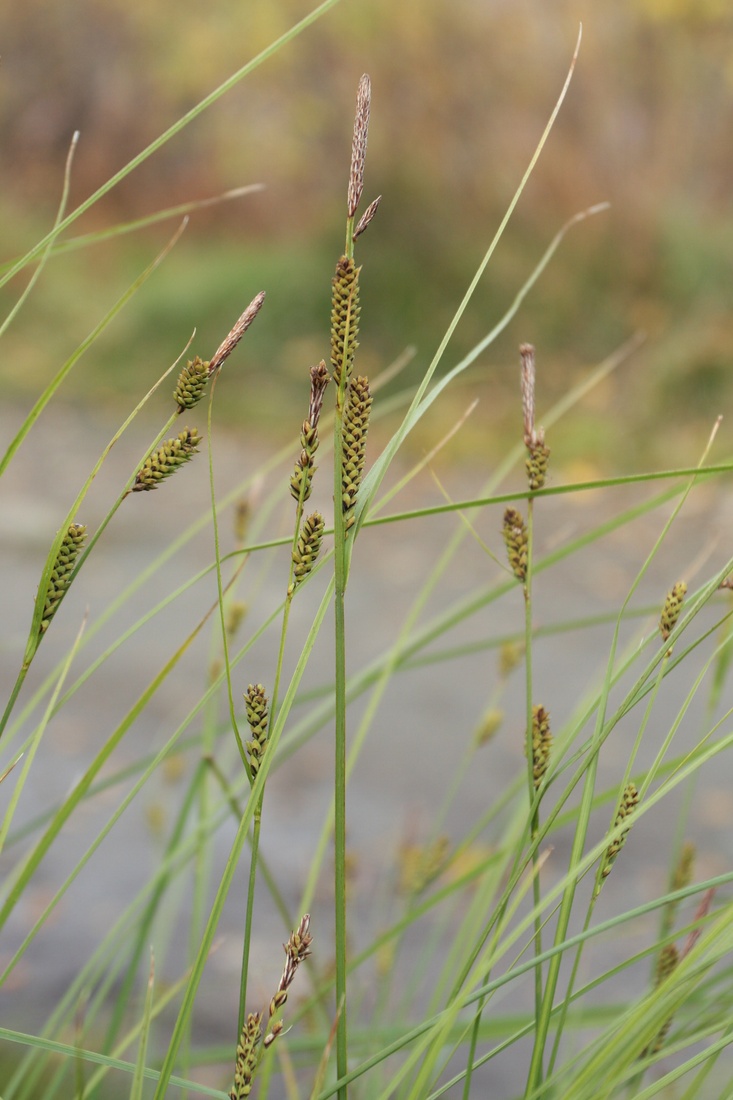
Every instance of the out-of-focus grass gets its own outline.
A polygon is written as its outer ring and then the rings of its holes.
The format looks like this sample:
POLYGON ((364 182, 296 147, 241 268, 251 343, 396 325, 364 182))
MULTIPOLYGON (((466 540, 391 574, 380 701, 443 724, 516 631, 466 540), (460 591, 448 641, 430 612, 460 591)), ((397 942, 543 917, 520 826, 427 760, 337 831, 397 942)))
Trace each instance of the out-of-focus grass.
MULTIPOLYGON (((410 378, 418 378, 513 190, 567 65, 580 17, 584 18, 584 41, 573 87, 540 164, 453 344, 456 357, 477 341, 502 312, 553 233, 573 212, 603 199, 612 203, 610 212, 572 232, 514 323, 471 376, 483 400, 463 438, 500 453, 513 424, 516 344, 525 339, 537 344, 545 402, 564 392, 581 372, 641 328, 649 335, 645 346, 594 407, 578 416, 577 453, 604 462, 664 461, 671 428, 695 421, 690 437, 725 408, 732 394, 728 286, 733 224, 726 198, 733 169, 728 143, 733 99, 733 17, 725 4, 668 0, 628 0, 587 13, 579 0, 563 0, 550 8, 537 0, 492 5, 434 0, 399 4, 367 0, 337 7, 292 48, 269 63, 108 197, 86 230, 245 183, 262 181, 267 191, 197 214, 171 257, 65 385, 66 395, 114 404, 154 379, 198 328, 194 349, 206 356, 257 288, 268 290, 267 307, 249 345, 246 372, 227 380, 227 401, 218 412, 250 432, 276 433, 291 419, 278 414, 299 391, 308 366, 326 353, 331 259, 340 246, 330 227, 330 211, 343 186, 344 125, 356 75, 369 69, 380 119, 371 132, 367 197, 385 192, 378 230, 368 240, 369 266, 362 292, 371 316, 381 318, 362 351, 371 375, 411 343, 419 350, 410 378)), ((82 0, 64 16, 47 0, 12 11, 0 78, 5 104, 0 133, 12 171, 4 182, 3 252, 16 255, 48 225, 60 182, 65 144, 74 126, 83 129, 72 189, 78 200, 196 96, 204 93, 307 7, 301 0, 241 4, 218 0, 202 25, 198 11, 165 0, 151 8, 82 0), (81 26, 90 47, 87 66, 73 64, 81 26)), ((157 230, 52 261, 64 267, 64 278, 45 278, 10 334, 2 375, 9 392, 35 391, 159 247, 164 235, 157 230)), ((445 423, 459 410, 448 404, 445 423)))

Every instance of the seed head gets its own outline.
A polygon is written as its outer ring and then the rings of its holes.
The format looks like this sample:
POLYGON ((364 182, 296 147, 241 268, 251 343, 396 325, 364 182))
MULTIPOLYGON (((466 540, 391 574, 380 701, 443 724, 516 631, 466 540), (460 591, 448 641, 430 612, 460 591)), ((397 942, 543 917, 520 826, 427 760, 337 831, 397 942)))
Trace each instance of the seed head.
POLYGON ((522 582, 526 580, 528 560, 528 534, 522 515, 515 509, 510 507, 504 512, 503 535, 507 549, 509 564, 515 576, 522 582))
POLYGON ((86 539, 87 526, 78 524, 70 524, 61 542, 54 565, 49 578, 39 631, 42 635, 47 629, 57 609, 71 582, 71 576, 79 554, 86 539))
POLYGON ((168 440, 156 451, 150 454, 137 474, 132 488, 132 492, 148 491, 156 488, 159 483, 170 476, 185 463, 189 461, 198 450, 198 445, 201 441, 196 429, 185 428, 178 436, 168 440))

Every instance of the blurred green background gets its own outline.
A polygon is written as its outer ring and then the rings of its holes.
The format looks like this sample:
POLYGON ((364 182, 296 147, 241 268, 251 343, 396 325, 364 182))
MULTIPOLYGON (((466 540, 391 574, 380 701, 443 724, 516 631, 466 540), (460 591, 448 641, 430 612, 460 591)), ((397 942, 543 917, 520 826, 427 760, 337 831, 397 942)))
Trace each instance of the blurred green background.
MULTIPOLYGON (((392 390, 421 375, 508 205, 561 88, 582 20, 583 42, 573 85, 542 158, 444 361, 444 371, 495 324, 559 227, 581 208, 608 199, 611 210, 573 229, 518 317, 449 395, 410 445, 420 451, 451 424, 477 394, 481 400, 451 453, 493 461, 520 432, 517 344, 529 340, 538 346, 538 414, 639 329, 648 334, 644 347, 552 434, 553 453, 568 466, 616 469, 696 460, 716 415, 727 412, 733 395, 731 302, 733 238, 733 8, 728 0, 410 0, 345 0, 233 90, 106 197, 72 232, 91 232, 177 204, 259 181, 264 191, 199 211, 165 263, 77 366, 59 396, 122 416, 178 354, 195 326, 194 351, 208 357, 251 297, 265 288, 267 305, 218 383, 218 417, 250 437, 291 440, 305 411, 307 368, 327 353, 330 277, 343 243, 345 196, 355 89, 362 70, 372 74, 373 98, 365 200, 384 194, 378 216, 363 240, 361 372, 375 376, 410 344, 418 353, 392 390)), ((149 6, 120 0, 31 0, 5 9, 0 88, 0 139, 4 167, 0 211, 5 258, 18 256, 48 230, 55 213, 71 133, 82 131, 73 171, 71 205, 77 204, 186 110, 314 6, 303 0, 159 0, 149 6)), ((171 223, 55 258, 5 338, 2 372, 6 395, 25 407, 174 231, 171 223)), ((0 293, 6 311, 28 275, 0 293)), ((720 440, 730 451, 733 425, 724 421, 720 440)))

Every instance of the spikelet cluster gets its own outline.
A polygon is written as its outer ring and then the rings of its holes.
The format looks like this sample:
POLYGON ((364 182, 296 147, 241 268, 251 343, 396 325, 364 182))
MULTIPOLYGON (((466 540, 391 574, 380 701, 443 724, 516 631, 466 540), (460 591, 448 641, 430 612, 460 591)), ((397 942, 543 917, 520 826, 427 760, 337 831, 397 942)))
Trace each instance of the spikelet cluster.
POLYGON ((677 623, 687 589, 686 582, 679 582, 672 587, 666 597, 661 616, 659 626, 662 637, 666 642, 677 623))
POLYGON ((344 255, 338 261, 332 283, 331 338, 331 358, 332 374, 336 385, 340 387, 343 374, 346 385, 352 373, 355 353, 358 346, 358 337, 360 313, 359 294, 359 270, 352 259, 344 255))
POLYGON ((553 738, 550 729, 549 714, 542 705, 533 706, 532 715, 532 756, 534 787, 539 788, 549 765, 550 755, 553 738))
POLYGON ((194 408, 203 395, 204 390, 210 376, 209 363, 196 356, 180 372, 173 395, 179 409, 179 413, 194 408))
POLYGON ((325 523, 323 516, 316 512, 304 518, 292 557, 293 567, 293 579, 288 592, 289 596, 301 582, 310 574, 316 561, 321 548, 325 523))
POLYGON ((365 377, 357 376, 351 382, 343 423, 342 446, 342 504, 345 521, 345 531, 349 529, 355 521, 354 509, 363 474, 365 460, 366 444, 372 400, 369 382, 365 377))
POLYGON ((262 684, 249 685, 244 697, 245 701, 247 721, 252 734, 252 740, 245 743, 247 750, 252 778, 256 777, 267 747, 269 719, 268 699, 262 684))
POLYGON ((77 559, 86 538, 86 526, 78 524, 71 524, 68 529, 60 545, 54 565, 49 578, 41 621, 39 630, 41 634, 46 631, 70 583, 72 573, 77 559))
POLYGON ((234 1081, 230 1094, 230 1100, 244 1100, 250 1095, 255 1072, 258 1064, 260 1053, 260 1044, 262 1037, 262 1019, 260 1013, 250 1013, 247 1017, 237 1046, 234 1081))
MULTIPOLYGON (((614 821, 614 829, 632 815, 638 803, 638 792, 634 783, 630 782, 624 789, 621 802, 614 821)), ((601 875, 604 880, 609 875, 613 864, 624 843, 629 831, 630 825, 609 845, 604 854, 601 875)))
POLYGON ((275 994, 270 1002, 266 1027, 268 1031, 263 1040, 263 1013, 251 1013, 247 1016, 237 1048, 234 1083, 229 1095, 230 1100, 244 1100, 250 1095, 254 1079, 263 1051, 272 1044, 283 1029, 283 1022, 273 1018, 286 1002, 289 990, 299 966, 310 954, 311 936, 309 932, 310 916, 305 913, 297 930, 293 932, 284 948, 286 955, 286 964, 275 994))
POLYGON ((313 476, 316 469, 314 458, 319 445, 318 425, 322 409, 325 390, 331 378, 323 360, 316 366, 310 369, 311 387, 310 403, 308 417, 303 423, 300 440, 301 452, 290 481, 290 493, 297 502, 302 503, 310 498, 313 476))
POLYGON ((516 509, 510 507, 505 510, 503 526, 503 535, 507 550, 509 563, 513 573, 521 581, 526 581, 528 561, 528 535, 524 519, 516 509))
POLYGON ((185 428, 178 436, 164 442, 160 448, 150 454, 137 474, 132 488, 132 492, 148 491, 156 488, 159 483, 170 476, 193 457, 201 440, 196 429, 185 428))

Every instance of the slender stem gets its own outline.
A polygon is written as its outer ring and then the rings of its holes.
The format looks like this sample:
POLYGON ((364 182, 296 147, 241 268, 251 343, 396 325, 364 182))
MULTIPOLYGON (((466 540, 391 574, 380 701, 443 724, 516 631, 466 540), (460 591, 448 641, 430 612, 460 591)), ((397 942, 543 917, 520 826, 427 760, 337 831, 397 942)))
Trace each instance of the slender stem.
MULTIPOLYGON (((336 399, 334 426, 334 614, 335 636, 335 715, 334 842, 335 868, 334 874, 336 973, 335 986, 338 1017, 336 1041, 337 1075, 340 1080, 348 1073, 346 978, 347 974, 346 947, 347 926, 346 913, 346 688, 345 590, 347 581, 347 557, 342 499, 343 421, 347 379, 347 350, 350 338, 348 318, 343 345, 342 367, 336 399)), ((347 219, 346 236, 346 256, 353 257, 352 218, 347 219)), ((338 1090, 339 1100, 347 1100, 347 1087, 344 1083, 338 1090)))
MULTIPOLYGON (((533 671, 532 590, 533 568, 534 516, 534 502, 531 497, 528 502, 527 532, 528 536, 527 557, 527 573, 524 587, 525 609, 525 673, 526 695, 526 745, 528 794, 531 813, 530 840, 533 846, 539 831, 539 806, 535 802, 535 795, 533 749, 533 671)), ((542 953, 541 934, 541 891, 539 873, 537 866, 538 852, 535 845, 532 858, 534 872, 533 879, 533 900, 536 914, 534 944, 536 957, 542 953)), ((542 1001, 542 973, 539 963, 534 973, 535 997, 535 1023, 539 1023, 542 1001)))

